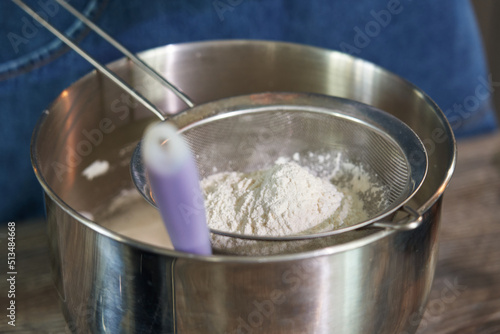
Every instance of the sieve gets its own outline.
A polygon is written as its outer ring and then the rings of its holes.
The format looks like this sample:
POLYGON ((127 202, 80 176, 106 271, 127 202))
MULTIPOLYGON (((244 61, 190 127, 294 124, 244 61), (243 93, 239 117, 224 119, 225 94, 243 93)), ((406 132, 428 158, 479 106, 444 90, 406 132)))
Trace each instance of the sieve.
MULTIPOLYGON (((367 167, 386 189, 387 198, 382 204, 364 198, 364 204, 370 218, 348 226, 317 233, 279 236, 246 235, 211 229, 212 233, 228 237, 256 240, 277 241, 299 240, 330 236, 367 226, 400 230, 415 229, 422 222, 422 216, 406 204, 417 191, 424 181, 428 167, 427 156, 424 145, 415 133, 403 122, 383 111, 361 103, 336 97, 307 93, 261 93, 232 97, 197 105, 183 92, 130 52, 66 2, 62 0, 55 0, 61 5, 118 49, 135 64, 185 102, 189 108, 176 115, 168 117, 168 121, 176 125, 184 136, 196 158, 201 177, 205 177, 216 171, 250 171, 266 167, 279 158, 292 155, 297 152, 341 152, 351 161, 357 162, 367 167), (395 211, 402 211, 407 214, 402 218, 394 219, 395 211)), ((156 115, 162 122, 167 120, 166 114, 110 70, 98 62, 20 0, 12 0, 110 79, 156 115)), ((131 170, 133 181, 146 200, 155 206, 142 162, 139 144, 132 157, 131 170)))
MULTIPOLYGON (((376 198, 361 198, 369 219, 347 226, 315 233, 280 236, 247 235, 211 229, 211 232, 228 237, 256 240, 278 241, 297 240, 324 237, 345 232, 368 225, 401 229, 412 229, 419 223, 419 214, 405 205, 420 187, 427 173, 427 158, 424 146, 415 133, 401 121, 385 112, 362 103, 337 97, 306 93, 272 92, 232 97, 199 105, 172 116, 168 121, 177 126, 195 155, 201 178, 223 171, 249 172, 269 167, 277 160, 283 157, 291 157, 295 154, 306 155, 311 152, 317 152, 322 154, 341 153, 347 161, 366 167, 370 172, 384 187, 385 200, 381 202, 376 198), (380 222, 401 208, 410 215, 397 222, 380 222)), ((132 156, 131 171, 136 186, 150 204, 155 205, 141 156, 140 143, 132 156)))

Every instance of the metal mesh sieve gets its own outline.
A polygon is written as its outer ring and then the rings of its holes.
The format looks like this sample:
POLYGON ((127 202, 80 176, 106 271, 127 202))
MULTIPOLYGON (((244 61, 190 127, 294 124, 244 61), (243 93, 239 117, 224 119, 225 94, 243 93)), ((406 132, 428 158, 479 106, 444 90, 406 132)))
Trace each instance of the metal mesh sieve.
MULTIPOLYGON (((217 234, 233 237, 260 240, 291 240, 312 238, 340 233, 367 225, 391 214, 409 200, 423 181, 427 170, 427 159, 423 144, 410 128, 393 116, 372 107, 345 99, 309 94, 274 93, 231 98, 198 106, 173 117, 170 121, 177 125, 192 149, 202 178, 218 172, 229 171, 247 172, 271 166, 279 158, 293 156, 296 152, 306 156, 309 152, 323 154, 341 152, 344 160, 364 166, 375 183, 384 185, 384 198, 362 197, 364 208, 370 218, 352 225, 318 233, 280 237, 243 235, 222 231, 211 230, 217 234)), ((132 172, 138 188, 153 205, 146 176, 140 162, 132 163, 132 172)), ((140 146, 133 158, 140 161, 140 146)))

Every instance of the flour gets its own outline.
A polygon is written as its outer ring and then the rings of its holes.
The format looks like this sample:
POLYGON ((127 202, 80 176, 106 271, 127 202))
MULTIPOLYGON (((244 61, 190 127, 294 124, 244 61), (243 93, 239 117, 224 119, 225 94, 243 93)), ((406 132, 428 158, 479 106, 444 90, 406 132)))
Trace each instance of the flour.
MULTIPOLYGON (((294 234, 319 232, 326 227, 330 229, 343 226, 353 205, 360 210, 353 202, 353 195, 344 193, 327 179, 314 176, 310 171, 294 162, 287 162, 282 160, 271 168, 250 173, 225 172, 212 175, 202 180, 201 184, 205 197, 205 204, 209 226, 214 229, 244 234, 281 236, 294 234)), ((293 160, 298 160, 298 153, 293 156, 293 160)))
MULTIPOLYGON (((384 207, 383 203, 387 193, 374 173, 369 171, 360 163, 352 163, 339 152, 301 152, 277 159, 273 165, 269 168, 249 173, 227 172, 218 173, 216 168, 212 169, 213 174, 200 181, 204 192, 208 223, 212 229, 255 235, 286 235, 331 230, 335 228, 349 226, 365 220, 378 212, 378 206, 384 207), (367 203, 375 203, 372 208, 367 203)), ((123 193, 105 205, 104 212, 96 215, 96 221, 101 225, 120 234, 142 242, 160 247, 172 249, 171 243, 158 211, 144 200, 134 188, 123 193)), ((211 234, 213 248, 215 253, 249 255, 287 254, 317 249, 352 240, 373 232, 367 228, 330 237, 299 241, 277 242, 257 241, 225 237, 215 234, 211 234)))
POLYGON ((110 167, 110 165, 108 161, 95 160, 93 163, 83 170, 82 175, 84 175, 89 181, 99 176, 103 175, 107 173, 110 167))

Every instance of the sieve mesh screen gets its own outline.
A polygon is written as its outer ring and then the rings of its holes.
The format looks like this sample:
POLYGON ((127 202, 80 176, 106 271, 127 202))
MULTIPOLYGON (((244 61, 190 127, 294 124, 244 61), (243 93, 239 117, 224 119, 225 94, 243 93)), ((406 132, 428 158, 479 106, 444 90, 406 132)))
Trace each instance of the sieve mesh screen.
POLYGON ((402 150, 394 140, 376 128, 339 114, 334 117, 328 113, 289 109, 287 110, 264 110, 229 113, 193 124, 182 130, 183 134, 196 158, 201 179, 219 171, 232 171, 247 172, 269 167, 280 157, 292 156, 295 152, 342 152, 345 161, 362 164, 370 173, 375 184, 384 185, 386 199, 382 202, 374 198, 364 198, 364 207, 371 216, 376 215, 400 205, 401 201, 409 195, 410 176, 408 162, 402 150))

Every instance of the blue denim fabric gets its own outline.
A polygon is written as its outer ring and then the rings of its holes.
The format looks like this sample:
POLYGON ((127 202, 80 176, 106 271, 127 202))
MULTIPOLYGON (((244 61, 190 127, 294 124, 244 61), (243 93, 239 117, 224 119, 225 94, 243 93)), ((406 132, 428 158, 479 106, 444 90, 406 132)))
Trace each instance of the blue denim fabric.
MULTIPOLYGON (((344 51, 378 64, 411 81, 428 93, 447 114, 456 134, 461 137, 492 131, 497 127, 490 97, 489 76, 474 13, 468 0, 442 0, 438 1, 386 0, 333 1, 323 0, 308 1, 292 0, 175 0, 163 1, 157 0, 139 1, 71 0, 72 4, 96 20, 97 24, 135 52, 170 43, 214 39, 241 38, 291 41, 344 51)), ((29 159, 29 143, 32 130, 41 112, 66 87, 92 68, 74 52, 64 52, 66 48, 41 27, 22 42, 10 33, 23 37, 23 28, 29 17, 9 1, 1 1, 0 6, 0 100, 3 110, 0 114, 1 166, 0 185, 4 195, 0 205, 0 221, 28 218, 43 213, 41 190, 33 174, 29 159)), ((119 58, 120 54, 93 34, 89 34, 80 44, 103 62, 119 58)), ((76 38, 85 36, 87 30, 60 7, 56 14, 49 16, 52 22, 76 38)), ((54 5, 53 0, 29 0, 33 8, 40 8, 40 2, 46 6, 54 5)))

